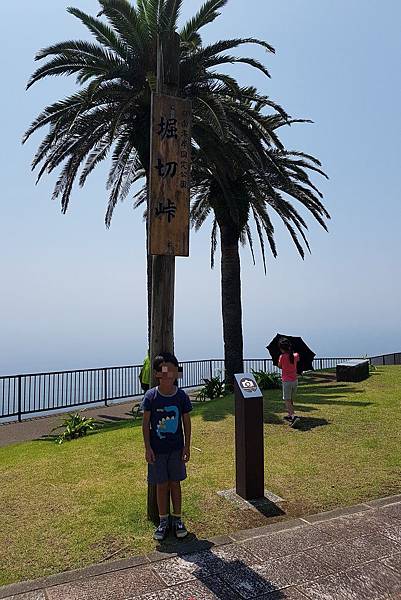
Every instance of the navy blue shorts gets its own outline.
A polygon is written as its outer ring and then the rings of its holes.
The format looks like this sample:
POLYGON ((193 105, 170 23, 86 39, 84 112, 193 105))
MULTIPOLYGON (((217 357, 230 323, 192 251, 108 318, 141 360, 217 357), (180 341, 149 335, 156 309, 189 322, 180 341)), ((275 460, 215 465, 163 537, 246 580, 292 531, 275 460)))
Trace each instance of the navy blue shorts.
POLYGON ((151 484, 161 484, 170 481, 183 481, 186 477, 186 466, 182 458, 182 449, 178 450, 175 450, 165 454, 155 454, 155 463, 151 464, 148 463, 148 482, 151 484))

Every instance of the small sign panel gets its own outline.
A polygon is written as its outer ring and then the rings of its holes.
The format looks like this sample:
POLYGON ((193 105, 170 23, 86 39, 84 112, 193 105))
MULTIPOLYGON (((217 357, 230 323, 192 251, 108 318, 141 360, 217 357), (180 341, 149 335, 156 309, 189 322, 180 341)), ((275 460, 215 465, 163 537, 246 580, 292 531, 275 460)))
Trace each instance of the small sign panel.
POLYGON ((263 396, 259 388, 253 375, 246 373, 241 374, 235 374, 235 379, 239 390, 244 398, 255 398, 263 396))

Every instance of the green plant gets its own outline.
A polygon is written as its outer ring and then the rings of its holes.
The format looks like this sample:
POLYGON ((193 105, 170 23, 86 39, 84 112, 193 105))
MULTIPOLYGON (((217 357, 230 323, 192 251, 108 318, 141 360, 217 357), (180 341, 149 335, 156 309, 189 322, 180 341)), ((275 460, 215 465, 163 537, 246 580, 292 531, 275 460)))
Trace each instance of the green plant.
POLYGON ((269 373, 262 371, 254 371, 252 368, 252 372, 258 385, 261 390, 273 389, 277 389, 281 387, 281 376, 277 373, 269 373))
POLYGON ((207 398, 212 399, 225 396, 225 386, 224 382, 220 378, 220 373, 219 373, 210 379, 204 378, 203 380, 205 384, 196 394, 196 398, 203 401, 207 399, 207 398))
POLYGON ((62 444, 65 440, 69 441, 87 435, 88 431, 94 430, 102 426, 102 424, 94 419, 83 416, 79 412, 72 414, 68 414, 67 418, 63 420, 62 424, 52 430, 54 431, 62 427, 66 428, 64 430, 55 440, 57 444, 62 444))

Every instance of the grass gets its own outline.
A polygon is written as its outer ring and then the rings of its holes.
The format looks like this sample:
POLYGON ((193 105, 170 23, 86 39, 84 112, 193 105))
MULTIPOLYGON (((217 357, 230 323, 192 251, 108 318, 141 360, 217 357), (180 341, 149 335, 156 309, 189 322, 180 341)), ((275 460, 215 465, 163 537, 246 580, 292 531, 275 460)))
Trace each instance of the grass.
MULTIPOLYGON (((34 441, 0 448, 0 505, 2 513, 0 536, 0 584, 35 578, 113 558, 120 558, 153 550, 152 525, 146 521, 146 475, 140 422, 116 423, 84 438, 58 446, 47 441, 34 441)), ((267 488, 284 498, 285 517, 312 513, 400 492, 401 456, 399 451, 401 439, 399 424, 401 366, 377 368, 368 380, 356 384, 336 383, 330 373, 317 373, 312 377, 305 377, 298 391, 297 411, 304 417, 297 431, 282 424, 283 409, 279 390, 265 392, 265 479, 267 488)), ((264 524, 272 520, 256 512, 240 510, 216 494, 217 491, 234 487, 234 404, 232 396, 197 405, 193 413, 193 445, 188 479, 184 484, 184 509, 188 528, 200 538, 264 524)))

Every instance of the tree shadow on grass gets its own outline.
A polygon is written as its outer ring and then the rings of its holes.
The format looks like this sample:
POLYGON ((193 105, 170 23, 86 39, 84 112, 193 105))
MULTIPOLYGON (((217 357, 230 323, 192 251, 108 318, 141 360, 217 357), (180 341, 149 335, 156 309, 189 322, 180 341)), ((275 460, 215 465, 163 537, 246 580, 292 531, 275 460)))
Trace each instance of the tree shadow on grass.
POLYGON ((326 371, 322 372, 315 372, 307 373, 303 374, 300 378, 300 383, 306 383, 304 384, 315 383, 329 383, 336 382, 336 375, 335 371, 333 372, 326 371))
POLYGON ((353 401, 343 400, 336 400, 336 398, 344 398, 341 396, 331 395, 326 398, 322 398, 321 394, 312 395, 314 394, 308 394, 302 393, 297 396, 295 403, 296 405, 303 404, 326 405, 339 406, 343 406, 366 407, 371 405, 375 403, 368 401, 353 401))
MULTIPOLYGON (((295 404, 297 409, 303 412, 312 412, 318 410, 311 405, 354 406, 360 408, 367 407, 375 403, 368 401, 348 400, 347 395, 365 394, 363 389, 357 389, 353 386, 343 383, 328 385, 316 383, 316 379, 310 376, 308 381, 305 381, 305 375, 299 388, 295 404)), ((222 398, 203 403, 197 407, 196 413, 202 416, 203 420, 213 422, 220 421, 235 414, 233 394, 222 398)), ((276 425, 283 425, 283 420, 281 415, 284 411, 284 404, 281 398, 281 390, 266 390, 264 394, 264 422, 276 425)), ((329 423, 324 419, 309 419, 309 429, 327 424, 329 423)))
POLYGON ((205 402, 197 406, 195 410, 195 414, 202 416, 203 420, 208 421, 220 421, 225 419, 226 417, 234 415, 234 398, 232 394, 228 396, 224 397, 205 402))
POLYGON ((99 420, 104 423, 119 422, 128 422, 132 421, 132 414, 130 413, 124 413, 128 416, 119 416, 103 414, 98 415, 97 420, 99 420))

